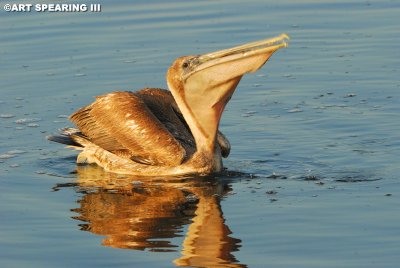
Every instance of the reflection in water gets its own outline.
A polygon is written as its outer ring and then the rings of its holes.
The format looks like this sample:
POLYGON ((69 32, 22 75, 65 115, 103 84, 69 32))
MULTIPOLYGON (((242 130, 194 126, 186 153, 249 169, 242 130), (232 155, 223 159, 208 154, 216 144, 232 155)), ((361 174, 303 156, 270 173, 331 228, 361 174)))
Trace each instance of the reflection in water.
POLYGON ((102 245, 121 248, 156 251, 175 251, 178 246, 171 243, 171 239, 180 236, 184 225, 190 224, 184 239, 182 249, 182 256, 173 262, 178 266, 213 267, 247 267, 239 263, 231 253, 238 250, 241 240, 229 236, 231 230, 225 225, 219 199, 231 190, 225 182, 208 179, 184 179, 172 181, 159 181, 135 177, 129 178, 107 173, 98 167, 88 166, 78 167, 76 190, 84 195, 78 202, 80 207, 72 210, 80 215, 73 217, 84 222, 80 225, 82 230, 105 236, 102 245))

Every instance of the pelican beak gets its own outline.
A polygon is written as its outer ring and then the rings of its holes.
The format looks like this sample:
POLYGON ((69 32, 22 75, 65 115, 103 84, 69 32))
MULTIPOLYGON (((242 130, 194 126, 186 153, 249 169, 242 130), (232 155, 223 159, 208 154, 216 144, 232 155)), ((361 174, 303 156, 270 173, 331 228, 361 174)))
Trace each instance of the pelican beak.
POLYGON ((188 67, 182 77, 184 81, 194 74, 210 68, 220 65, 228 66, 227 65, 235 66, 235 63, 243 62, 243 64, 236 64, 238 68, 235 68, 239 75, 250 72, 254 72, 261 68, 273 53, 279 49, 288 46, 289 35, 285 34, 282 34, 276 37, 253 42, 231 48, 205 54, 192 58, 188 63, 188 67))
POLYGON ((268 60, 275 51, 288 46, 287 42, 289 38, 287 34, 283 34, 274 38, 253 42, 239 46, 210 53, 194 56, 187 56, 177 59, 173 65, 168 71, 167 80, 172 93, 187 121, 193 135, 195 137, 197 149, 207 152, 213 152, 215 144, 215 139, 220 119, 224 109, 235 90, 243 75, 250 72, 254 72, 261 68, 268 60))

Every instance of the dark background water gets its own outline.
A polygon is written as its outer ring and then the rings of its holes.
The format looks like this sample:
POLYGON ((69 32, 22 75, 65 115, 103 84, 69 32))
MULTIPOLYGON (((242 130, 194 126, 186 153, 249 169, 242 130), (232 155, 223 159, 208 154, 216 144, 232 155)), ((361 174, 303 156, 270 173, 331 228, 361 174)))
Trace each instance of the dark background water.
POLYGON ((400 260, 399 195, 400 126, 398 116, 400 112, 399 74, 400 8, 398 1, 229 1, 99 1, 103 10, 99 13, 50 13, 46 12, 12 13, 3 10, 5 2, 1 1, 0 20, 0 239, 0 266, 5 267, 38 267, 105 266, 169 267, 183 264, 177 260, 188 257, 194 266, 245 265, 252 267, 397 267, 400 260), (194 181, 173 183, 125 181, 91 168, 75 170, 74 158, 76 153, 46 141, 44 137, 69 124, 65 116, 92 101, 94 96, 114 90, 134 90, 146 87, 166 87, 165 72, 174 59, 182 55, 199 54, 277 35, 287 32, 292 38, 289 48, 280 51, 257 73, 248 75, 242 80, 222 119, 221 129, 231 141, 233 149, 225 164, 229 170, 241 172, 199 182, 194 181), (198 260, 186 252, 185 240, 190 242, 192 228, 198 236, 209 233, 220 239, 225 256, 198 260), (201 211, 214 220, 212 224, 201 220, 201 211), (226 235, 214 235, 212 227, 226 235), (167 192, 168 198, 158 198, 167 192), (198 226, 212 226, 203 230, 198 226))

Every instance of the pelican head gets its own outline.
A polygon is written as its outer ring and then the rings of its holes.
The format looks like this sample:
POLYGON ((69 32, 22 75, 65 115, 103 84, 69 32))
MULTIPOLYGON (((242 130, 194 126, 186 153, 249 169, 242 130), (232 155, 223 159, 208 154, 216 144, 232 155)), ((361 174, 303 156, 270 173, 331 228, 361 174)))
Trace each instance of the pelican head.
POLYGON ((243 75, 250 72, 254 72, 261 68, 274 52, 287 45, 287 41, 289 38, 285 33, 274 38, 253 42, 239 46, 214 52, 201 55, 189 56, 184 56, 177 59, 168 70, 167 75, 167 80, 168 86, 180 109, 193 135, 196 142, 197 151, 214 152, 215 140, 220 119, 223 111, 243 75))

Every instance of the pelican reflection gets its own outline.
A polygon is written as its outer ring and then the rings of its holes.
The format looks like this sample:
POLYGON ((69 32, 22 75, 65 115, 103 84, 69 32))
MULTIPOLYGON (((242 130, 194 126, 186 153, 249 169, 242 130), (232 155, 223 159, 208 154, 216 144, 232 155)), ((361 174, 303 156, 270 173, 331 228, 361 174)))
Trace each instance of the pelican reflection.
POLYGON ((231 232, 224 219, 219 200, 230 192, 229 183, 218 180, 210 179, 181 179, 164 181, 137 177, 121 177, 115 174, 106 173, 101 169, 95 166, 80 166, 77 170, 77 179, 76 190, 84 195, 78 202, 79 207, 72 210, 78 214, 73 218, 83 222, 79 225, 82 230, 91 232, 105 237, 101 243, 105 246, 138 250, 161 251, 177 251, 179 246, 177 237, 184 236, 180 257, 173 262, 176 266, 208 267, 246 267, 246 265, 239 264, 232 253, 239 250, 241 240, 230 236, 231 232), (184 235, 184 227, 189 224, 187 231, 184 235))

